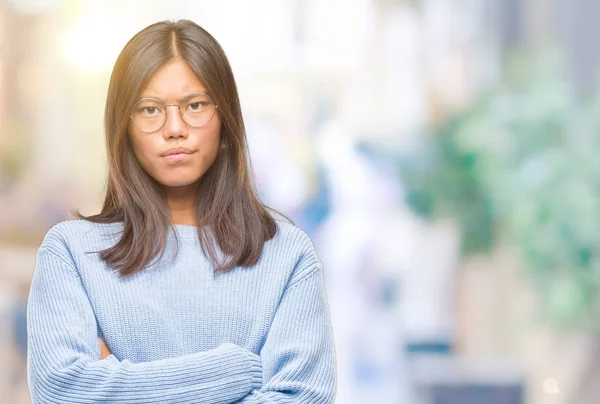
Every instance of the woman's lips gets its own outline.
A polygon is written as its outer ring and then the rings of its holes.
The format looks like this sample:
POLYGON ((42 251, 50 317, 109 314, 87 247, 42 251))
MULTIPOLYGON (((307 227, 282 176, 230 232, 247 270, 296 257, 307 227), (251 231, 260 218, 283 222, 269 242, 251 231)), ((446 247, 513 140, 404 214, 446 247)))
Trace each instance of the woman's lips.
POLYGON ((196 152, 180 152, 178 153, 169 154, 162 157, 168 161, 169 162, 179 162, 187 160, 191 158, 191 155, 195 153, 196 152))

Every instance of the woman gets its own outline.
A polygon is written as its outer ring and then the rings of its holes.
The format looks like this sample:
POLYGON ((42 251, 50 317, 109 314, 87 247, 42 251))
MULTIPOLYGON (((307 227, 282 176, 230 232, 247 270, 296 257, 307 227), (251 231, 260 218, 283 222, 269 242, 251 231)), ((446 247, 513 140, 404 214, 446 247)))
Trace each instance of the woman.
POLYGON ((28 304, 28 380, 33 403, 325 403, 333 402, 335 391, 334 348, 320 262, 307 235, 289 222, 274 219, 267 208, 258 201, 250 180, 245 133, 235 82, 224 52, 214 38, 195 23, 184 21, 155 23, 141 31, 129 41, 117 59, 109 85, 105 114, 105 127, 109 166, 107 191, 101 214, 57 224, 49 231, 39 249, 28 304))

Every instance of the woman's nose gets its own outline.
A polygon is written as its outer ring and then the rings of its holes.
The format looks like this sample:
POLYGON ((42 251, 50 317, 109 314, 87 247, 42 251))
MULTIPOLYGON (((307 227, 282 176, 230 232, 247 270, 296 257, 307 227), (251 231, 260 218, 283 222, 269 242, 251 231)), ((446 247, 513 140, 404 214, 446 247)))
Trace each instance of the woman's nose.
POLYGON ((179 110, 179 105, 167 105, 167 111, 166 121, 163 129, 163 133, 166 138, 175 137, 187 137, 188 133, 188 129, 187 125, 183 120, 179 110))

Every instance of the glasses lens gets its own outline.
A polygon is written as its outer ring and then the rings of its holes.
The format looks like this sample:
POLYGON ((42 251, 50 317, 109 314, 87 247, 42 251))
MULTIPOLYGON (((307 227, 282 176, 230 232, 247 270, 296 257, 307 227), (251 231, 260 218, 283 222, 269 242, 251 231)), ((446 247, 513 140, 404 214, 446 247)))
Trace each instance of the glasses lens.
POLYGON ((133 109, 132 118, 135 125, 143 131, 155 131, 161 128, 164 123, 166 115, 165 116, 164 106, 156 100, 148 99, 142 99, 135 104, 133 109))
POLYGON ((214 103, 210 97, 203 93, 196 93, 185 99, 180 106, 180 110, 183 118, 186 123, 191 126, 198 127, 207 124, 213 117, 215 113, 215 107, 214 103))

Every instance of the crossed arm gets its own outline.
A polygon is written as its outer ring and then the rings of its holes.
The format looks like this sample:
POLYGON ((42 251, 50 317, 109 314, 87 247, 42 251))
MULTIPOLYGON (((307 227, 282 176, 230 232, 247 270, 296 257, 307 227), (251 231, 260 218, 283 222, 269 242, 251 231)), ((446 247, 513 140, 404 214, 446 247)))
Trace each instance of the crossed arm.
POLYGON ((71 263, 49 249, 44 248, 39 250, 28 304, 29 384, 33 403, 174 403, 178 404, 203 402, 218 403, 332 403, 335 392, 335 374, 332 337, 319 263, 302 278, 287 288, 277 309, 273 322, 259 356, 239 346, 228 343, 209 351, 144 363, 132 363, 126 359, 119 361, 96 335, 96 321, 78 274, 71 263))

